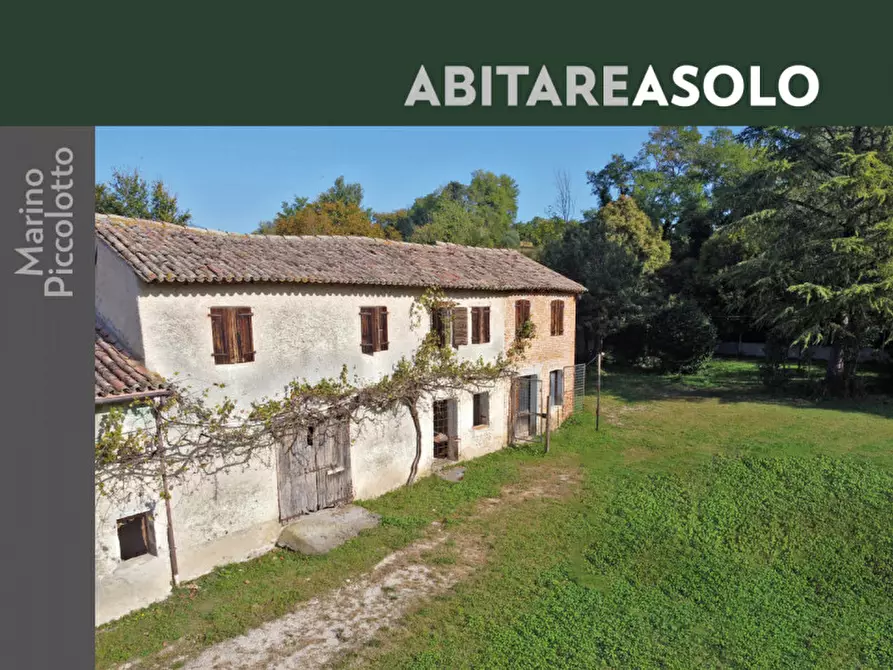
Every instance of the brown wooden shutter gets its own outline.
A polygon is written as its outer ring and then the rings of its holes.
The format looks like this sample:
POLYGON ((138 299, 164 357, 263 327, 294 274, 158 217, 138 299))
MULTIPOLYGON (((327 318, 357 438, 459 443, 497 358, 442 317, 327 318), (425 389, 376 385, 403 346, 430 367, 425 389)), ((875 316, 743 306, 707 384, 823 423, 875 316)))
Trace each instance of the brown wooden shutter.
POLYGON ((388 315, 386 307, 378 307, 376 311, 377 320, 376 327, 377 340, 376 343, 377 345, 376 350, 387 350, 389 345, 388 338, 388 326, 387 315, 388 315))
POLYGON ((236 308, 234 310, 235 332, 237 348, 236 349, 238 362, 253 362, 255 359, 255 352, 253 342, 252 319, 252 312, 250 308, 236 308))
POLYGON ((482 309, 478 307, 473 307, 471 311, 471 340, 472 344, 477 344, 481 342, 481 323, 482 309))
POLYGON ((226 329, 226 310, 223 308, 211 308, 210 313, 212 331, 213 353, 215 364, 225 364, 231 362, 231 353, 229 347, 229 340, 226 329))
POLYGON ((361 349, 364 354, 372 354, 374 351, 374 316, 373 318, 374 309, 370 307, 362 307, 360 311, 361 325, 361 349))
POLYGON ((557 314, 558 326, 558 335, 563 335, 564 331, 564 301, 558 301, 557 304, 558 310, 557 308, 558 316, 557 314))
POLYGON ((468 344, 468 310, 464 307, 458 307, 452 310, 452 340, 454 348, 468 344))
POLYGON ((515 316, 516 320, 515 327, 516 336, 519 335, 522 327, 530 317, 530 302, 526 300, 517 300, 515 307, 515 316))
POLYGON ((484 343, 490 343, 490 307, 484 307, 481 314, 482 330, 481 341, 484 343))

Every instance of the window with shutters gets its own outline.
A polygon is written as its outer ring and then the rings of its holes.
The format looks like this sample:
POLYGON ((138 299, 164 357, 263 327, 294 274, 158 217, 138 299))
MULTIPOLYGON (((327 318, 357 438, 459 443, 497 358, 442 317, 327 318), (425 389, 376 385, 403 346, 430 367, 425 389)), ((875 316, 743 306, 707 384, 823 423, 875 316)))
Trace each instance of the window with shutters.
POLYGON ((471 307, 471 340, 472 344, 486 343, 490 342, 490 307, 471 307))
POLYGON ((473 427, 481 427, 489 425, 489 393, 485 392, 473 395, 473 427))
POLYGON ((551 302, 551 321, 550 332, 552 336, 559 336, 564 334, 564 301, 560 300, 555 300, 551 302))
POLYGON ((520 335, 523 327, 526 322, 530 320, 530 300, 517 300, 515 304, 515 331, 516 337, 520 335))
POLYGON ((217 307, 210 310, 212 329, 213 353, 215 364, 228 364, 250 362, 255 360, 255 352, 253 343, 252 312, 249 307, 217 307))
POLYGON ((551 402, 553 406, 563 406, 564 388, 563 370, 555 370, 550 372, 550 388, 551 402))
POLYGON ((368 354, 389 349, 388 336, 387 307, 362 307, 360 311, 361 337, 361 348, 363 353, 368 354))

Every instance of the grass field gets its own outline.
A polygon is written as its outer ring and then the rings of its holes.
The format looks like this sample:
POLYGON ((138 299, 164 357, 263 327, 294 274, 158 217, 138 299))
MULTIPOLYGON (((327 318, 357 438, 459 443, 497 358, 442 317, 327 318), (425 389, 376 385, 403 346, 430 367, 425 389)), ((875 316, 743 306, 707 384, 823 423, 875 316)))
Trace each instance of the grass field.
POLYGON ((860 401, 815 402, 762 392, 753 363, 717 360, 699 375, 682 378, 608 372, 604 377, 601 432, 594 432, 594 397, 586 397, 586 409, 555 434, 548 457, 538 447, 512 448, 469 463, 466 478, 457 486, 433 478, 366 504, 384 517, 384 524, 323 558, 308 558, 278 551, 255 561, 218 570, 166 601, 101 629, 97 634, 97 667, 153 653, 170 643, 196 649, 240 633, 369 568, 389 552, 421 536, 434 520, 442 521, 456 537, 476 537, 486 545, 486 555, 472 575, 344 659, 342 665, 381 668, 893 667, 893 399, 880 396, 860 401), (475 514, 479 500, 496 497, 504 486, 535 487, 539 480, 558 471, 573 474, 573 485, 561 498, 532 496, 487 515, 475 514))

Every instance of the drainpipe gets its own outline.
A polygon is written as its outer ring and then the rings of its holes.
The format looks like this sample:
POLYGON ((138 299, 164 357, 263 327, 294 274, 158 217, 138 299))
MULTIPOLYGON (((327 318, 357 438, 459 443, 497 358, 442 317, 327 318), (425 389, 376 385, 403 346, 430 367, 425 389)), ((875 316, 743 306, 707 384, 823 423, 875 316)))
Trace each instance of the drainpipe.
POLYGON ((173 522, 172 509, 167 474, 163 433, 161 426, 162 422, 159 405, 154 403, 152 407, 156 425, 155 444, 159 457, 159 464, 162 486, 162 493, 165 504, 167 527, 167 536, 171 574, 171 587, 176 587, 179 581, 178 576, 178 564, 173 522))

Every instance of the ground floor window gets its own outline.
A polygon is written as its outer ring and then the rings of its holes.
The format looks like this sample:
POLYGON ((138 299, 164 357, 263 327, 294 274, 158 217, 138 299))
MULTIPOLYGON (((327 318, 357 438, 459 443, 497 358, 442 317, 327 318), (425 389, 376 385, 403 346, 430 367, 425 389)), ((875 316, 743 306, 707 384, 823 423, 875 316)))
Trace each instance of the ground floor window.
POLYGON ((474 427, 486 426, 489 425, 489 392, 478 393, 473 395, 473 423, 474 427))
POLYGON ((563 404, 564 388, 563 370, 555 370, 550 372, 550 388, 551 402, 553 406, 560 406, 563 404))
POLYGON ((122 560, 126 560, 147 554, 157 555, 154 531, 154 521, 151 513, 147 512, 122 518, 117 520, 117 530, 122 560))

